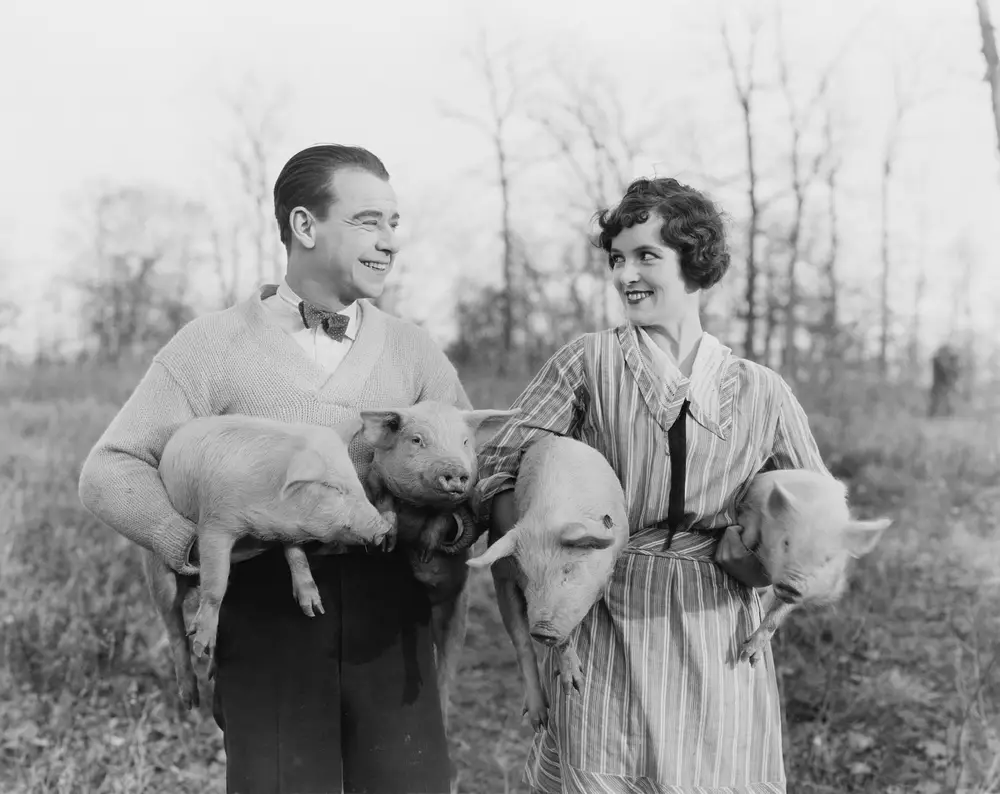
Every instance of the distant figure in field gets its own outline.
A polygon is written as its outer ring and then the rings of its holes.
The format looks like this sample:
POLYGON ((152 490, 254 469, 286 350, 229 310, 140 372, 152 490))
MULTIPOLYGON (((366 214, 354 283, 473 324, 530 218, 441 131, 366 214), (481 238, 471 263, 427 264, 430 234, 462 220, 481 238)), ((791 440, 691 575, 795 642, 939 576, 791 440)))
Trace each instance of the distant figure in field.
POLYGON ((957 351, 948 343, 943 343, 935 352, 932 358, 932 382, 930 392, 929 417, 941 417, 952 416, 954 412, 956 393, 961 374, 961 359, 957 351))

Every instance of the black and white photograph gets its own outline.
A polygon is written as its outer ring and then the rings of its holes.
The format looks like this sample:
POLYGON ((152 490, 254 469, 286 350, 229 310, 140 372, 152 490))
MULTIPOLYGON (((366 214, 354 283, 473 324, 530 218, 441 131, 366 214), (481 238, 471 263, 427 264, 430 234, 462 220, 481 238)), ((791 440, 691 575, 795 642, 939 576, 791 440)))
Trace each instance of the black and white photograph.
POLYGON ((1000 0, 506 0, 93 2, 6 0, 0 21, 0 794, 1000 794, 1000 0))

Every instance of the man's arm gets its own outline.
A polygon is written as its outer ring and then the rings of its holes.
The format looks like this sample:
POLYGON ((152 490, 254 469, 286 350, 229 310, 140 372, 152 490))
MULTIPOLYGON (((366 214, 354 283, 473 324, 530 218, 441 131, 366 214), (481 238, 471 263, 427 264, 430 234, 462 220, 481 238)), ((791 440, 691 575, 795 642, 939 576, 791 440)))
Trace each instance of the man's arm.
POLYGON ((195 573, 197 569, 189 563, 190 551, 196 539, 196 527, 172 507, 157 470, 164 445, 179 425, 207 412, 207 406, 195 406, 183 388, 161 361, 155 359, 137 387, 100 438, 84 462, 79 479, 79 497, 87 509, 115 530, 139 545, 160 555, 173 570, 183 574, 195 573))
POLYGON ((473 407, 460 380, 456 369, 442 350, 427 335, 425 339, 425 355, 423 359, 423 365, 418 373, 420 386, 416 402, 432 400, 453 405, 463 410, 469 410, 473 407))

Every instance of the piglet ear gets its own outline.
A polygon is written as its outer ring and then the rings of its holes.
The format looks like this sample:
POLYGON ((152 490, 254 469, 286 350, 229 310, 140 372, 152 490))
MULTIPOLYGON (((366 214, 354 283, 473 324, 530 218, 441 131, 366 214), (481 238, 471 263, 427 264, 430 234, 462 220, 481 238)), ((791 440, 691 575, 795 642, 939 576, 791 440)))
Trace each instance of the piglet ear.
POLYGON ((768 512, 772 515, 780 515, 795 508, 795 499, 788 490, 782 487, 779 483, 775 482, 773 485, 767 501, 768 512))
POLYGON ((304 449, 293 456, 290 461, 286 473, 286 478, 279 497, 284 500, 297 487, 305 484, 323 482, 327 474, 327 466, 326 462, 319 453, 311 449, 304 449))
POLYGON ((463 416, 468 426, 475 434, 477 448, 482 447, 496 434, 507 420, 520 414, 519 410, 504 410, 482 409, 480 410, 471 410, 463 412, 463 416))
POLYGON ((875 520, 865 521, 854 520, 845 528, 844 535, 845 548, 852 557, 859 558, 872 551, 880 539, 883 533, 892 523, 891 519, 883 518, 875 520))
POLYGON ((563 526, 559 533, 559 541, 562 546, 579 549, 604 549, 609 547, 614 543, 614 538, 610 533, 596 532, 590 527, 582 523, 574 522, 563 526))
POLYGON ((358 415, 332 426, 335 431, 342 439, 346 445, 350 444, 358 433, 363 428, 364 423, 360 416, 358 415))
POLYGON ((397 410, 371 410, 359 412, 363 425, 364 437, 366 441, 376 448, 387 449, 392 447, 395 441, 395 437, 402 425, 402 413, 397 410))
POLYGON ((507 556, 513 555, 516 549, 517 533, 517 528, 516 526, 511 529, 492 545, 488 547, 484 553, 478 557, 467 559, 467 565, 474 568, 481 568, 486 567, 507 556))

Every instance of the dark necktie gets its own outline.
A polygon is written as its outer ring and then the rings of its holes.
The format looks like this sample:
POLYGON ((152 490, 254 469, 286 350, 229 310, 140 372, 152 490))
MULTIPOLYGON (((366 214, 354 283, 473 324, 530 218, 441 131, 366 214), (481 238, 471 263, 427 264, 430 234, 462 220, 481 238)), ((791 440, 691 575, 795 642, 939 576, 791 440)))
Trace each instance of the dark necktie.
POLYGON ((682 527, 684 519, 684 507, 686 468, 686 417, 689 407, 689 401, 685 400, 674 422, 668 430, 668 448, 671 465, 671 475, 667 521, 668 533, 664 549, 669 549, 675 532, 682 527))
POLYGON ((306 328, 320 327, 329 337, 338 342, 342 341, 349 323, 349 318, 341 314, 329 311, 320 307, 301 301, 298 305, 299 313, 306 328))

